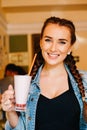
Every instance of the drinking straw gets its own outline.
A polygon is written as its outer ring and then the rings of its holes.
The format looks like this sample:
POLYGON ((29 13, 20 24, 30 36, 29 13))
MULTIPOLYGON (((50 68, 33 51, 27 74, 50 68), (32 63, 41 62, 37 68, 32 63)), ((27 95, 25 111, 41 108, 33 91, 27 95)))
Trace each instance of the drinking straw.
POLYGON ((29 70, 28 75, 30 75, 32 69, 37 55, 37 53, 35 53, 32 63, 29 70))

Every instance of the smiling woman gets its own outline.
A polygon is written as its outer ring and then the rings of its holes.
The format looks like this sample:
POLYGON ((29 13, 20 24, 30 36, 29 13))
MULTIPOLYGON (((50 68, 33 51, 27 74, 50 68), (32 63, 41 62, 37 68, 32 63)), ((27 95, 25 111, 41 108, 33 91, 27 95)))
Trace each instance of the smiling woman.
POLYGON ((35 59, 34 65, 31 72, 32 80, 31 82, 29 95, 27 101, 27 107, 25 113, 20 112, 19 117, 18 115, 14 109, 15 106, 14 101, 14 91, 12 87, 13 86, 9 86, 8 90, 3 93, 2 98, 2 108, 6 111, 7 115, 6 130, 10 130, 14 129, 15 130, 19 129, 26 130, 24 129, 35 130, 68 130, 86 130, 87 128, 86 118, 83 117, 87 117, 86 108, 87 104, 86 95, 85 95, 87 87, 87 80, 85 80, 84 75, 85 73, 87 77, 87 73, 81 72, 81 75, 77 68, 75 63, 74 58, 72 55, 72 47, 74 44, 76 40, 75 29, 73 22, 69 20, 56 17, 49 17, 44 23, 44 24, 41 31, 40 40, 40 49, 37 54, 36 61, 35 59), (6 103, 9 99, 10 103, 6 106, 6 103))

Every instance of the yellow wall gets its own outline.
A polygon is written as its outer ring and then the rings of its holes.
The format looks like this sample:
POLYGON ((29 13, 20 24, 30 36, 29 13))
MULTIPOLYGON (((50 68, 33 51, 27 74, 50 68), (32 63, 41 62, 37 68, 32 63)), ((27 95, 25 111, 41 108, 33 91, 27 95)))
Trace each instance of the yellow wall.
POLYGON ((87 31, 83 31, 79 32, 78 30, 77 37, 77 41, 74 47, 74 48, 73 52, 74 56, 79 56, 79 62, 77 62, 77 64, 78 68, 83 70, 87 70, 87 31))
POLYGON ((4 77, 3 76, 3 74, 5 66, 8 62, 8 51, 9 53, 8 46, 8 36, 6 32, 7 32, 6 28, 7 24, 5 17, 1 8, 1 0, 0 2, 0 78, 4 77))

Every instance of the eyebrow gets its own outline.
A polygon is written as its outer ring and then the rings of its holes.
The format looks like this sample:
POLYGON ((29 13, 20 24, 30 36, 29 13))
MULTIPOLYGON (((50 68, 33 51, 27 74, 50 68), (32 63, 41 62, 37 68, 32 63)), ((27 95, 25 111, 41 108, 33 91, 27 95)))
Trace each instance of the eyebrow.
POLYGON ((44 36, 44 38, 48 38, 52 39, 52 37, 48 36, 44 36))
POLYGON ((68 42, 68 40, 66 39, 57 39, 60 41, 64 41, 68 42))

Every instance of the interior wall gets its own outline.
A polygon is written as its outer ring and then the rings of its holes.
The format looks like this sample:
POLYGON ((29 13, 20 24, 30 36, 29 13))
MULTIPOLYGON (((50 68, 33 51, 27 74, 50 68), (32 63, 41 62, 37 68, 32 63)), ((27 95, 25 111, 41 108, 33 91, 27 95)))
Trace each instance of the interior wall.
POLYGON ((34 23, 40 23, 44 22, 45 19, 51 16, 57 16, 59 17, 71 19, 74 23, 75 22, 78 21, 76 22, 83 21, 87 21, 87 17, 84 15, 87 14, 87 10, 59 10, 57 11, 44 11, 36 12, 32 12, 24 13, 26 12, 20 13, 8 13, 6 16, 6 18, 9 24, 27 24, 31 23, 29 24, 34 23))
POLYGON ((77 62, 78 69, 85 70, 87 71, 87 31, 78 31, 76 35, 77 35, 77 40, 74 46, 73 55, 75 56, 79 56, 79 62, 77 62))
POLYGON ((5 33, 0 29, 0 78, 3 78, 4 72, 5 67, 8 62, 8 58, 9 60, 8 55, 9 51, 8 44, 8 35, 5 33))
POLYGON ((0 5, 0 78, 3 78, 4 73, 3 75, 5 67, 8 62, 8 54, 9 50, 8 45, 8 37, 6 28, 7 24, 7 23, 2 10, 1 9, 1 2, 0 5))

